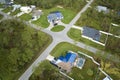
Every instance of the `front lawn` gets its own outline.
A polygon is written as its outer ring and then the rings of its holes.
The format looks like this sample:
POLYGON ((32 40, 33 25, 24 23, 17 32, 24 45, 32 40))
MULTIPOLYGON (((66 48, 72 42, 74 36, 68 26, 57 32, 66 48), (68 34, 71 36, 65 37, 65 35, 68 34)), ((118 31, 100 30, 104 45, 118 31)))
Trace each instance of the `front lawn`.
POLYGON ((69 23, 75 16, 77 12, 73 11, 70 9, 63 8, 53 7, 55 8, 47 9, 43 9, 43 13, 39 19, 35 21, 31 22, 37 25, 42 27, 47 28, 49 25, 47 18, 48 14, 51 12, 56 11, 60 11, 63 15, 64 17, 62 21, 65 23, 69 23))
POLYGON ((63 30, 65 27, 60 25, 58 25, 54 27, 50 30, 54 32, 59 32, 63 30))
POLYGON ((19 18, 23 20, 28 21, 33 18, 32 17, 30 14, 24 14, 19 17, 19 18))
POLYGON ((104 46, 98 44, 87 39, 82 37, 81 34, 82 36, 81 32, 82 31, 77 29, 71 28, 69 32, 67 34, 69 37, 77 41, 82 42, 88 45, 95 47, 99 49, 104 50, 104 46))

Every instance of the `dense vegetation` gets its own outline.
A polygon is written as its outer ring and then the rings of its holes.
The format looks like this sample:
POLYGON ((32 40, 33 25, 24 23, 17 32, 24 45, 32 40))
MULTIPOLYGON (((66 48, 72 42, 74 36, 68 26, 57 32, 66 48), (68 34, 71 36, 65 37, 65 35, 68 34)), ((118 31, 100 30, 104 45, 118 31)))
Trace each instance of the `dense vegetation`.
POLYGON ((39 32, 29 27, 22 22, 18 21, 13 19, 14 20, 7 20, 0 22, 0 79, 5 80, 18 80, 15 78, 21 75, 19 74, 23 72, 26 66, 26 64, 30 63, 31 60, 39 54, 36 53, 39 53, 44 47, 45 49, 46 43, 48 46, 48 44, 50 40, 49 36, 48 35, 44 33, 39 31, 39 32))
POLYGON ((120 57, 120 38, 116 38, 112 36, 109 36, 107 42, 106 46, 106 50, 111 51, 113 51, 114 55, 116 52, 120 57))
POLYGON ((37 6, 41 8, 47 8, 45 9, 51 8, 57 5, 62 5, 62 6, 71 8, 75 10, 80 10, 82 6, 86 3, 85 0, 47 0, 49 1, 43 0, 16 0, 14 1, 21 4, 30 5, 32 4, 37 6))
POLYGON ((59 71, 56 67, 49 63, 51 62, 48 61, 45 61, 41 62, 39 66, 32 75, 29 80, 70 80, 66 78, 66 77, 59 73, 59 71))

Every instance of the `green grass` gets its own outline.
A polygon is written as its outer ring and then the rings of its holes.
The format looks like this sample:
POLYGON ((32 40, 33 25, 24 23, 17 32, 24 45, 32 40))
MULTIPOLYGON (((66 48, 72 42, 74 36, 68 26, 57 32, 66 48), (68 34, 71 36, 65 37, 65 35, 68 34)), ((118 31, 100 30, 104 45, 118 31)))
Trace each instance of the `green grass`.
MULTIPOLYGON (((94 79, 97 74, 96 75, 97 69, 97 65, 96 65, 89 59, 85 57, 83 58, 86 58, 86 61, 84 66, 82 70, 78 69, 79 68, 74 67, 70 73, 67 75, 69 75, 76 80, 80 80, 78 79, 85 80, 94 80, 94 79), (89 69, 91 69, 93 71, 93 75, 92 76, 88 76, 87 71, 89 69)), ((83 49, 74 45, 73 45, 69 43, 63 42, 59 44, 52 50, 52 52, 50 54, 55 57, 63 56, 67 53, 66 52, 70 50, 75 52, 80 51, 90 55, 94 55, 94 54, 83 49)))
POLYGON ((65 27, 60 25, 58 25, 54 27, 50 30, 54 32, 59 32, 63 30, 65 27))
POLYGON ((24 14, 19 17, 19 18, 26 21, 28 21, 33 17, 29 14, 24 14))
POLYGON ((67 34, 69 37, 76 41, 82 42, 86 44, 94 47, 99 49, 104 50, 104 46, 98 44, 87 39, 82 37, 81 34, 81 30, 76 29, 72 28, 71 28, 69 32, 67 34))
POLYGON ((60 8, 54 7, 55 8, 47 9, 43 9, 43 15, 41 15, 41 16, 38 20, 31 22, 33 23, 44 28, 47 28, 49 25, 47 18, 48 14, 51 12, 56 11, 60 11, 63 15, 64 17, 62 21, 65 23, 68 23, 73 19, 77 12, 75 12, 69 9, 64 8, 60 8))
POLYGON ((4 18, 2 17, 4 16, 0 14, 0 19, 4 18))
POLYGON ((15 15, 16 15, 21 11, 19 9, 15 10, 13 13, 12 11, 10 15, 14 16, 15 15))
POLYGON ((107 36, 106 34, 101 33, 100 40, 100 42, 105 43, 107 36))
POLYGON ((77 21, 75 25, 80 26, 88 26, 94 28, 98 30, 106 31, 106 33, 109 29, 110 23, 111 23, 111 19, 108 17, 111 15, 107 14, 99 13, 98 11, 94 9, 96 6, 92 6, 92 8, 88 8, 86 12, 83 13, 85 14, 82 14, 78 21, 77 21))
POLYGON ((8 7, 2 10, 2 11, 6 13, 11 12, 11 10, 14 8, 10 7, 8 7))
POLYGON ((3 4, 0 3, 0 8, 3 8, 3 4))
POLYGON ((111 26, 110 30, 110 34, 111 33, 118 36, 120 35, 120 23, 119 26, 111 26))
POLYGON ((86 61, 82 69, 80 69, 76 67, 74 67, 70 73, 67 75, 69 75, 75 80, 94 80, 97 75, 98 66, 93 63, 90 59, 86 59, 86 61), (92 70, 93 74, 93 75, 90 76, 90 74, 89 76, 87 72, 88 70, 92 70))

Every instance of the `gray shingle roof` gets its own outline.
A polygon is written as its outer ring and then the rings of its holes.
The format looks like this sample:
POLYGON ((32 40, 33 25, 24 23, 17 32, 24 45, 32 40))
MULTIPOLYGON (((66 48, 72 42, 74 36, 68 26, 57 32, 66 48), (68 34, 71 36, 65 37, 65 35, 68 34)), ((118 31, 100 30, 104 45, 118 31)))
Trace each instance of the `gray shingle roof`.
POLYGON ((82 35, 92 38, 94 40, 99 41, 100 39, 100 32, 98 30, 88 27, 83 27, 83 31, 82 35))

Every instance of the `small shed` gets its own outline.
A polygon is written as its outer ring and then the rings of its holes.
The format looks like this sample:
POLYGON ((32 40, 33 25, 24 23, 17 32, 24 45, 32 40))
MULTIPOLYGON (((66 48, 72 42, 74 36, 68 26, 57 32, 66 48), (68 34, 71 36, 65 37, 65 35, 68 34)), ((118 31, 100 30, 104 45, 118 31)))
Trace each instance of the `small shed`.
POLYGON ((32 14, 32 18, 33 20, 37 20, 39 17, 40 19, 40 17, 42 14, 42 10, 33 10, 32 14))
POLYGON ((88 27, 83 27, 82 35, 90 38, 94 40, 99 41, 100 39, 100 32, 98 30, 88 27))
POLYGON ((109 9, 107 7, 103 6, 97 6, 96 8, 98 12, 100 12, 109 13, 109 9))
POLYGON ((63 19, 63 16, 61 12, 57 11, 53 12, 52 12, 46 17, 48 18, 48 22, 53 22, 54 23, 56 21, 63 19))

